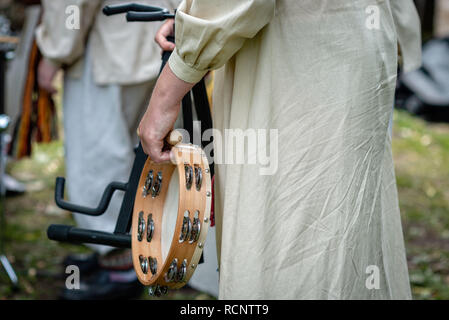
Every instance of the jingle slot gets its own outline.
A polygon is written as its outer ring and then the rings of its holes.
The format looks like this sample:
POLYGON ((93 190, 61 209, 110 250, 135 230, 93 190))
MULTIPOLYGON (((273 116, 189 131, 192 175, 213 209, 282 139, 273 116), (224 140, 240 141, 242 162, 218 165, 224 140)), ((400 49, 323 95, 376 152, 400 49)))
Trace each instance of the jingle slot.
POLYGON ((152 214, 151 213, 148 215, 147 230, 147 242, 151 242, 154 232, 154 222, 152 218, 152 214))
POLYGON ((197 209, 194 214, 193 225, 192 223, 192 228, 189 240, 189 243, 192 243, 198 241, 200 234, 201 229, 201 225, 199 217, 199 212, 197 209))
POLYGON ((195 180, 196 190, 199 191, 201 190, 202 180, 203 178, 202 173, 202 169, 199 167, 195 165, 195 180))
POLYGON ((161 191, 162 179, 162 173, 163 172, 159 171, 155 180, 154 181, 152 188, 151 187, 152 198, 154 198, 159 195, 160 191, 161 191))
POLYGON ((149 262, 150 270, 153 275, 155 275, 157 272, 157 259, 153 257, 150 257, 148 258, 149 262))
POLYGON ((175 258, 170 265, 165 276, 165 281, 168 282, 172 282, 175 278, 177 274, 178 270, 177 264, 178 262, 179 261, 175 258))
POLYGON ((148 262, 147 258, 141 255, 139 256, 139 260, 142 272, 145 274, 147 274, 148 270, 148 262))
POLYGON ((163 294, 164 294, 162 289, 161 286, 157 285, 153 285, 155 286, 151 286, 148 288, 148 292, 150 296, 154 296, 159 297, 163 294))
POLYGON ((161 293, 164 295, 166 295, 168 292, 168 287, 166 286, 160 286, 161 293))
POLYGON ((175 281, 178 282, 184 282, 186 278, 187 270, 187 261, 188 260, 184 259, 182 264, 181 265, 177 274, 176 273, 176 277, 175 281))
POLYGON ((156 285, 155 294, 153 294, 157 297, 160 297, 162 294, 161 290, 159 285, 156 285))
POLYGON ((151 187, 153 183, 153 170, 150 170, 147 175, 143 189, 142 196, 145 198, 148 194, 150 191, 151 187))
POLYGON ((193 170, 191 166, 186 164, 184 166, 185 171, 186 187, 187 190, 190 190, 192 185, 193 175, 193 170))
POLYGON ((145 231, 145 221, 143 217, 144 212, 142 211, 139 212, 138 225, 137 235, 138 241, 142 241, 143 235, 145 231))
POLYGON ((191 233, 192 229, 192 224, 188 214, 190 214, 188 210, 187 209, 184 213, 184 216, 180 234, 179 239, 179 243, 181 243, 190 238, 191 233))

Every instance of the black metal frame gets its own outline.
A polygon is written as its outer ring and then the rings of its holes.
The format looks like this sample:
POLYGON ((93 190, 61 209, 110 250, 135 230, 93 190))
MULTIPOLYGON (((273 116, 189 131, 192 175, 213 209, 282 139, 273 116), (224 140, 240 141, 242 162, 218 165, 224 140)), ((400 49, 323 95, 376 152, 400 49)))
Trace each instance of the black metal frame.
POLYGON ((63 242, 99 244, 125 248, 131 248, 131 239, 128 233, 130 230, 135 196, 141 172, 148 156, 143 151, 141 144, 135 150, 135 158, 131 172, 127 183, 117 182, 112 182, 106 187, 99 204, 96 208, 91 208, 70 203, 64 200, 64 189, 65 179, 61 177, 56 178, 55 195, 55 201, 58 207, 73 212, 94 216, 102 215, 106 210, 115 191, 120 190, 125 192, 116 226, 114 232, 110 233, 93 230, 75 228, 70 226, 62 225, 50 225, 47 231, 47 235, 49 239, 63 242))
MULTIPOLYGON (((61 177, 56 178, 55 195, 55 201, 58 207, 73 212, 94 216, 99 216, 105 212, 115 191, 120 190, 125 192, 116 226, 113 233, 102 232, 94 230, 81 229, 64 225, 50 225, 47 231, 47 235, 49 239, 63 242, 100 244, 127 248, 131 248, 131 240, 129 234, 130 229, 135 196, 141 172, 147 157, 140 143, 135 150, 135 158, 131 172, 127 183, 117 182, 112 182, 106 187, 99 204, 96 208, 91 208, 70 203, 64 200, 64 189, 65 179, 61 177)), ((111 5, 103 8, 103 13, 108 16, 117 14, 126 13, 126 17, 127 21, 160 21, 174 17, 167 9, 139 4, 130 3, 128 4, 111 5)), ((164 54, 162 65, 164 65, 169 55, 164 54)))

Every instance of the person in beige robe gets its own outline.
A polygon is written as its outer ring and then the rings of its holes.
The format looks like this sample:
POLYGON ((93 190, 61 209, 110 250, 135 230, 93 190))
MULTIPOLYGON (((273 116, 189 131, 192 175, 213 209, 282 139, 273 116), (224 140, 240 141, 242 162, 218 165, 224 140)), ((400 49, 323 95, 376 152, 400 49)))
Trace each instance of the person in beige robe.
MULTIPOLYGON (((175 20, 176 47, 158 81, 148 108, 140 124, 140 135, 145 151, 156 161, 168 160, 170 155, 162 150, 163 138, 171 129, 183 95, 210 70, 216 70, 213 102, 214 126, 224 137, 226 129, 259 130, 277 130, 277 139, 269 140, 277 149, 270 159, 277 162, 274 172, 260 173, 266 163, 216 163, 215 186, 215 210, 220 272, 219 298, 224 299, 410 299, 411 295, 388 126, 393 107, 399 50, 404 70, 416 69, 420 64, 420 24, 412 0, 379 1, 375 0, 348 1, 344 0, 184 0, 178 8, 175 20)), ((236 153, 230 140, 215 139, 215 153, 236 153)))

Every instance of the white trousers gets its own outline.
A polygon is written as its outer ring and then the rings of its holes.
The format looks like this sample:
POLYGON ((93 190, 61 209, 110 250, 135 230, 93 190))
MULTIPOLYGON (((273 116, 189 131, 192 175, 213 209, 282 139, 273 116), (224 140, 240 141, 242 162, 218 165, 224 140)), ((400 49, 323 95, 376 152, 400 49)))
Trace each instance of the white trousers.
MULTIPOLYGON (((63 106, 64 104, 64 124, 66 167, 66 184, 69 198, 71 202, 85 206, 96 207, 106 186, 112 181, 127 182, 134 158, 134 147, 137 142, 136 129, 149 101, 155 80, 135 85, 124 86, 118 85, 99 86, 94 82, 91 63, 87 54, 84 64, 82 77, 78 79, 71 77, 69 73, 65 76, 63 106)), ((123 197, 123 191, 116 191, 107 210, 103 215, 94 217, 80 214, 74 214, 76 222, 80 228, 92 229, 109 232, 114 230, 123 197)), ((113 248, 105 246, 91 245, 95 250, 102 254, 106 253, 113 248)))

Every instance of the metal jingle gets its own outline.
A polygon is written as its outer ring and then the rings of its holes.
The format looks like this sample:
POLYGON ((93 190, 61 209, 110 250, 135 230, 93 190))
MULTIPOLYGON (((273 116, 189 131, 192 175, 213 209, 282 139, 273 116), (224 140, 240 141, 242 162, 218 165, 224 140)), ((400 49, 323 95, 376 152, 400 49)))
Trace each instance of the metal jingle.
POLYGON ((203 176, 202 175, 202 169, 199 167, 195 166, 195 182, 197 191, 200 191, 202 183, 203 176))
POLYGON ((157 286, 156 284, 154 294, 156 297, 160 297, 162 294, 161 288, 158 284, 157 286))
POLYGON ((162 173, 163 172, 159 171, 155 180, 154 181, 152 188, 151 187, 152 198, 153 198, 160 194, 162 182, 162 173))
POLYGON ((160 286, 158 285, 154 285, 149 287, 148 288, 148 292, 150 296, 153 296, 160 297, 163 292, 160 286))
POLYGON ((164 295, 166 295, 168 292, 168 287, 166 286, 160 286, 161 293, 164 295))
POLYGON ((145 257, 141 255, 139 256, 139 260, 142 272, 145 274, 147 274, 148 270, 148 259, 145 257))
POLYGON ((175 281, 178 282, 184 282, 186 278, 187 270, 187 260, 185 259, 184 258, 183 262, 180 267, 178 272, 177 272, 175 281))
POLYGON ((168 269, 166 274, 165 275, 165 281, 168 282, 172 282, 177 274, 178 268, 177 266, 178 260, 175 258, 170 265, 168 269))
POLYGON ((154 233, 155 225, 154 227, 154 222, 152 218, 152 214, 151 213, 148 215, 147 230, 147 241, 150 242, 151 242, 154 233))
POLYGON ((187 209, 184 214, 184 216, 181 230, 179 238, 179 243, 181 243, 190 238, 191 231, 192 229, 192 225, 191 221, 189 217, 189 212, 187 209))
POLYGON ((148 258, 149 262, 149 265, 151 273, 154 275, 157 273, 157 259, 154 257, 150 257, 148 258))
POLYGON ((145 231, 145 220, 143 217, 144 212, 142 211, 139 212, 138 224, 137 229, 138 227, 137 234, 138 241, 142 241, 143 235, 145 231))
POLYGON ((153 181, 153 170, 150 170, 147 175, 143 189, 142 196, 145 198, 148 194, 150 191, 153 181))
POLYGON ((187 190, 191 190, 190 189, 192 185, 193 175, 193 171, 191 166, 186 164, 184 166, 185 170, 186 188, 187 190))
POLYGON ((190 243, 196 242, 199 238, 201 229, 201 225, 199 217, 199 212, 200 211, 196 210, 194 216, 192 227, 192 230, 190 235, 189 242, 190 243))

